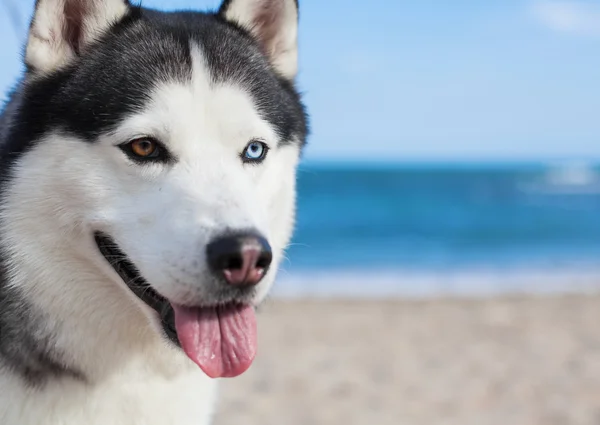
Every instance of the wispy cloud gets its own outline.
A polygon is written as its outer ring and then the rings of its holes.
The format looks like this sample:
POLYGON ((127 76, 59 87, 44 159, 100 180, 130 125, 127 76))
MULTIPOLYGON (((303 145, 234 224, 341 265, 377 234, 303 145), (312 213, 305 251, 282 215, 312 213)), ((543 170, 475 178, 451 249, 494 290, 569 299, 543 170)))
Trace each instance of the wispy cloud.
POLYGON ((532 2, 530 11, 536 20, 552 30, 576 35, 600 37, 600 2, 596 1, 570 0, 537 0, 532 2))

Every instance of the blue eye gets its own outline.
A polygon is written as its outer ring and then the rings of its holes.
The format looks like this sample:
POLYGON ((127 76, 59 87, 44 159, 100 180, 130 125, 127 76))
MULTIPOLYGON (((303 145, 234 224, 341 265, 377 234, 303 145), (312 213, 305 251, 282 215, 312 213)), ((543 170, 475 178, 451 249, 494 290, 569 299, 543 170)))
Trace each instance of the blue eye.
POLYGON ((242 160, 245 162, 261 162, 265 158, 268 151, 268 147, 265 143, 258 141, 254 141, 249 143, 245 149, 242 154, 242 160))

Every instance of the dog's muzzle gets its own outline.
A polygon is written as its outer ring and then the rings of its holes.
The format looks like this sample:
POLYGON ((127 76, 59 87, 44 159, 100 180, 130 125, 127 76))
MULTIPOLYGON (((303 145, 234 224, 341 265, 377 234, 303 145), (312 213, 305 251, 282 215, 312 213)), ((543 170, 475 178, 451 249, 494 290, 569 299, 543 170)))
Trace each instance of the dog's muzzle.
POLYGON ((174 311, 168 300, 157 293, 141 275, 138 270, 112 239, 103 233, 98 232, 94 235, 97 246, 102 254, 132 292, 149 307, 156 311, 159 316, 163 329, 170 341, 180 346, 175 327, 175 322, 174 311))

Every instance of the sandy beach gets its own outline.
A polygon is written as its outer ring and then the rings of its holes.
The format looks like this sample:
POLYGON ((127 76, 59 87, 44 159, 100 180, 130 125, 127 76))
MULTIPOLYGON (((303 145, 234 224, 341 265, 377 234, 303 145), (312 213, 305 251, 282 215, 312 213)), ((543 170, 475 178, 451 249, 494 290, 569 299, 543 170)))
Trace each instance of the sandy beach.
POLYGON ((242 377, 222 382, 220 408, 216 420, 216 425, 399 425, 403 424, 486 425, 600 425, 600 295, 537 296, 520 296, 488 299, 437 299, 422 301, 269 300, 259 315, 259 354, 251 370, 242 377))

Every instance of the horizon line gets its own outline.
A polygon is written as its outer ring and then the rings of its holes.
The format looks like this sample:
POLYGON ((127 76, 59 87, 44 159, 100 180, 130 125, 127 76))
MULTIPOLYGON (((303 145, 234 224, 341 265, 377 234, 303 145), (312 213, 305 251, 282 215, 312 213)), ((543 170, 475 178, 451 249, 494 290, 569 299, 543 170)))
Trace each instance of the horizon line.
POLYGON ((433 167, 455 168, 500 167, 542 167, 540 168, 572 167, 595 168, 600 167, 600 158, 585 159, 579 158, 555 158, 523 159, 519 158, 509 159, 475 158, 458 158, 436 159, 414 158, 370 158, 366 159, 348 158, 305 158, 300 161, 299 167, 318 168, 335 168, 358 167, 362 168, 375 167, 379 168, 392 167, 416 167, 420 168, 433 167))

